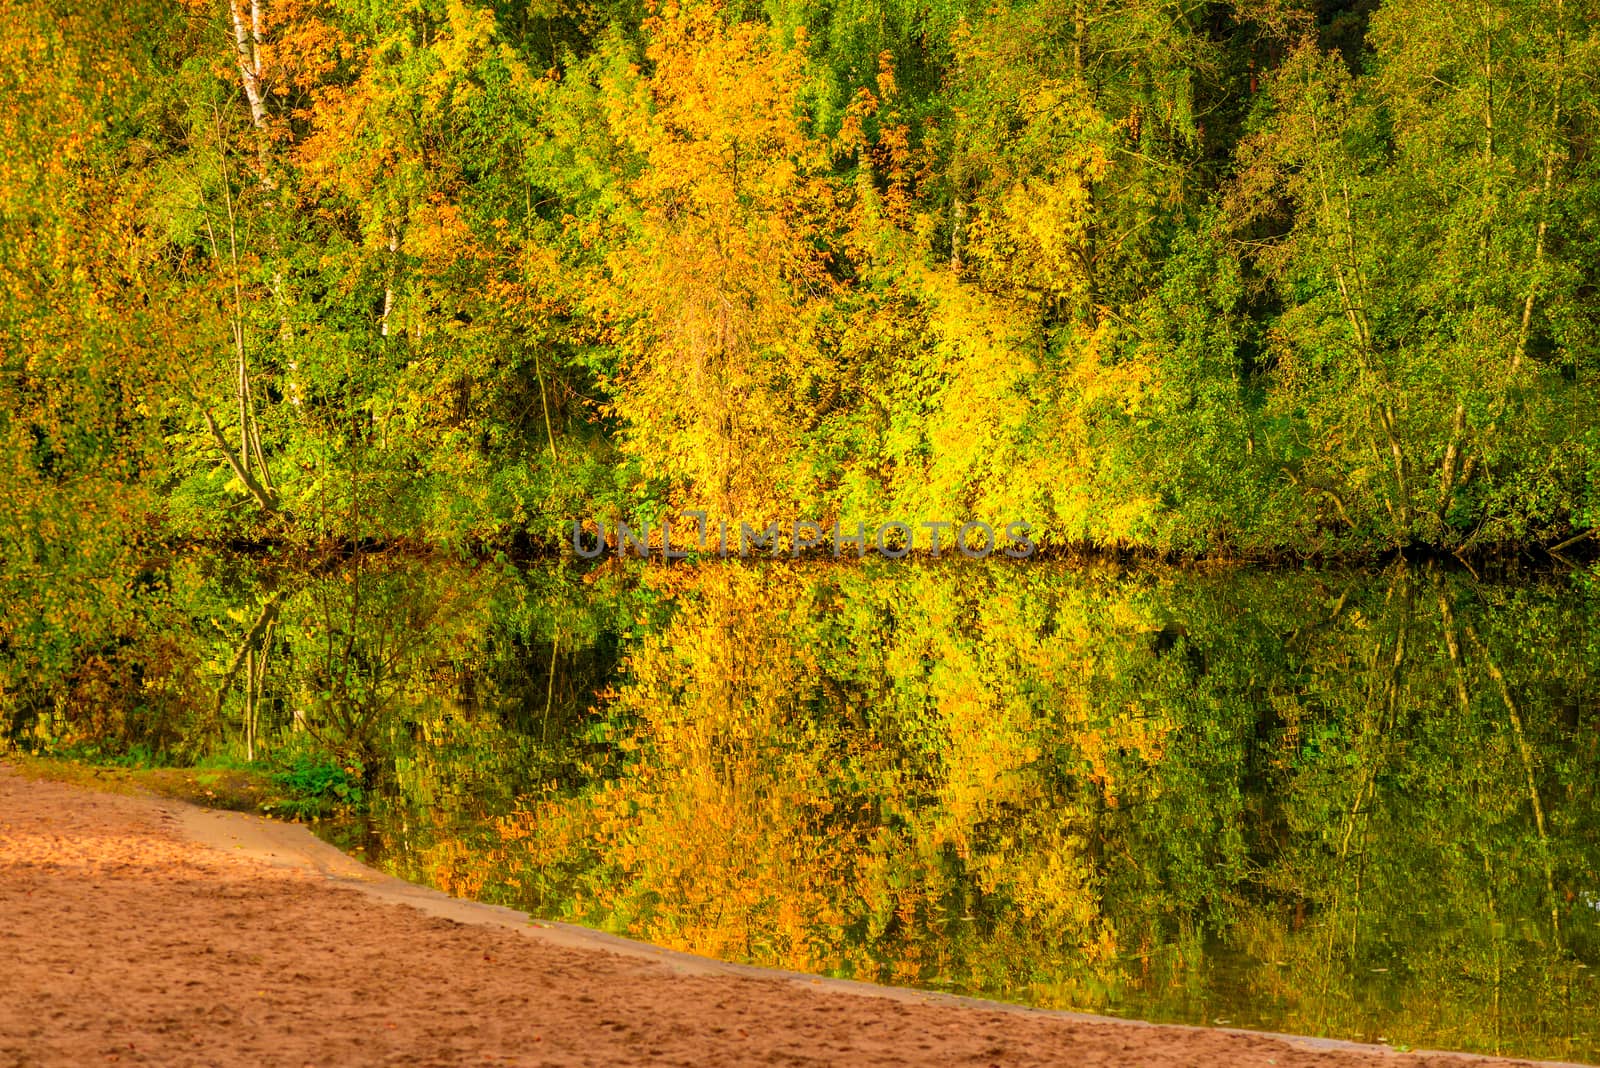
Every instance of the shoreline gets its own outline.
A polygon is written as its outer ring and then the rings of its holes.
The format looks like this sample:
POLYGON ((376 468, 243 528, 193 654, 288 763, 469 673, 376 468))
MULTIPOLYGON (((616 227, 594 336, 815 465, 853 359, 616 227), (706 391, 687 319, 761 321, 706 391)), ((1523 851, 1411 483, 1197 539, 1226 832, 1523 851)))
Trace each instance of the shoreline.
POLYGON ((131 1063, 461 1063, 466 1060, 534 1064, 968 1064, 1509 1065, 1553 1064, 1249 1031, 1148 1023, 798 974, 698 957, 571 925, 535 921, 512 909, 459 899, 377 872, 295 824, 162 798, 110 794, 23 775, 0 759, 0 956, 18 963, 0 970, 0 1065, 80 1064, 92 1050, 131 1063), (292 1001, 294 1009, 254 1020, 247 1035, 215 1014, 217 990, 235 999, 241 983, 270 1004, 292 1001), (365 1020, 375 1007, 385 1014, 383 1049, 369 1048, 365 1020), (353 955, 361 967, 307 968, 306 957, 353 955), (166 1029, 134 1026, 150 1014, 166 1020, 166 1029), (464 997, 459 985, 468 973, 477 996, 464 997), (183 1034, 181 1049, 161 1036, 183 1034), (122 1051, 118 1038, 140 1034, 122 1051))
POLYGON ((1284 545, 1250 550, 1228 545, 1182 550, 1137 543, 1120 544, 1041 542, 1025 557, 1013 559, 996 550, 983 559, 969 559, 950 547, 937 554, 917 547, 897 556, 881 555, 871 547, 858 556, 833 554, 825 544, 793 555, 789 548, 741 554, 691 550, 683 557, 663 558, 658 539, 643 556, 611 539, 600 552, 588 557, 574 551, 570 542, 520 532, 498 539, 469 539, 454 548, 422 536, 303 538, 285 535, 241 536, 212 539, 178 538, 152 546, 152 563, 186 551, 199 550, 248 558, 265 557, 306 566, 367 556, 411 559, 450 558, 490 562, 501 556, 517 566, 564 564, 582 572, 622 564, 691 567, 724 562, 858 565, 876 562, 934 564, 947 560, 977 564, 1043 564, 1144 566, 1202 570, 1216 568, 1365 570, 1387 567, 1399 558, 1416 565, 1432 562, 1470 571, 1474 568, 1551 570, 1600 563, 1600 540, 1593 528, 1571 529, 1552 539, 1459 546, 1421 542, 1316 547, 1284 545))
MULTIPOLYGON (((1068 1010, 1042 1008, 974 996, 885 985, 728 961, 671 949, 575 924, 543 920, 515 909, 457 897, 382 872, 338 849, 302 824, 206 808, 175 799, 176 819, 190 840, 219 849, 232 848, 266 863, 315 871, 334 885, 352 887, 383 903, 404 904, 430 915, 462 923, 504 928, 560 946, 593 950, 653 961, 683 975, 733 975, 759 980, 777 980, 828 993, 909 1003, 948 1006, 1092 1023, 1268 1038, 1319 1052, 1344 1051, 1391 1056, 1409 1055, 1483 1063, 1483 1055, 1452 1051, 1423 1049, 1400 1051, 1388 1045, 1248 1029, 1161 1023, 1068 1010)), ((1516 1061, 1542 1068, 1591 1068, 1574 1062, 1516 1061)))

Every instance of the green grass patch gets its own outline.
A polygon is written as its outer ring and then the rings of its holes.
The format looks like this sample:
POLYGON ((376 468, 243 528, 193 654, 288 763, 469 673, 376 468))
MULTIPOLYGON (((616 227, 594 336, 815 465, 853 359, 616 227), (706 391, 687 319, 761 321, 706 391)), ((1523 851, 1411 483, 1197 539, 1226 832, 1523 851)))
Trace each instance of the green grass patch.
POLYGON ((189 767, 165 766, 158 757, 145 752, 99 753, 80 748, 67 752, 32 754, 16 751, 3 755, 7 766, 27 778, 54 781, 124 795, 170 798, 206 807, 237 811, 260 812, 292 820, 311 821, 361 810, 367 797, 361 782, 361 768, 343 765, 328 755, 310 749, 290 751, 253 764, 225 753, 206 758, 189 767))

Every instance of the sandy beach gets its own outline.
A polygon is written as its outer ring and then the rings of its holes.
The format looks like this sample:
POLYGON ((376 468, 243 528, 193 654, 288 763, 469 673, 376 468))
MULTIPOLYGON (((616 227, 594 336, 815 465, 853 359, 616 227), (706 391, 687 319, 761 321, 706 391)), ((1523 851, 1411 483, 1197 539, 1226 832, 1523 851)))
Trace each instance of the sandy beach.
POLYGON ((231 813, 211 813, 171 800, 109 794, 24 777, 0 764, 0 1066, 147 1064, 158 1065, 1019 1065, 1454 1066, 1529 1063, 1292 1040, 1236 1032, 1144 1025, 1002 1007, 913 992, 868 989, 702 961, 558 927, 532 925, 513 912, 444 898, 373 873, 318 842, 304 828, 231 813))

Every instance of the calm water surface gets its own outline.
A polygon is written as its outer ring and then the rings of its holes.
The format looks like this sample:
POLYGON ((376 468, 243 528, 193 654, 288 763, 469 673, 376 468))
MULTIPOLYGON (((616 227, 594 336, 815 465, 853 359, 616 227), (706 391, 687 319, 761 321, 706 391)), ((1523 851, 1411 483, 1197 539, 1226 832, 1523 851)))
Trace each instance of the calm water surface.
POLYGON ((1600 1062, 1600 623, 1600 588, 1584 573, 1486 577, 1414 564, 1367 572, 1076 569, 1050 564, 726 565, 530 569, 369 559, 307 576, 220 564, 196 580, 217 597, 218 664, 241 639, 261 645, 258 675, 232 681, 219 706, 233 742, 259 754, 316 736, 361 760, 372 798, 366 817, 320 825, 324 835, 391 872, 450 892, 728 960, 1115 1015, 1600 1062))

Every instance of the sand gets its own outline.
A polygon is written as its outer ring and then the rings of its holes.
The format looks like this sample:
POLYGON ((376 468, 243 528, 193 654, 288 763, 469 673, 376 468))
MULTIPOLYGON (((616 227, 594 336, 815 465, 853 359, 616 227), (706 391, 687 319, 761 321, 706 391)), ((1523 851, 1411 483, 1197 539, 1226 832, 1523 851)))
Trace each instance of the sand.
POLYGON ((318 842, 302 828, 235 814, 208 813, 176 801, 98 793, 60 783, 28 780, 0 764, 0 1065, 864 1065, 1021 1065, 1456 1066, 1525 1063, 1286 1039, 1241 1032, 1144 1025, 789 976, 668 953, 570 928, 531 925, 518 914, 450 899, 377 875, 318 842))

